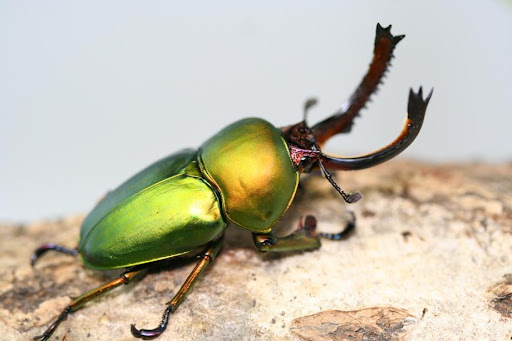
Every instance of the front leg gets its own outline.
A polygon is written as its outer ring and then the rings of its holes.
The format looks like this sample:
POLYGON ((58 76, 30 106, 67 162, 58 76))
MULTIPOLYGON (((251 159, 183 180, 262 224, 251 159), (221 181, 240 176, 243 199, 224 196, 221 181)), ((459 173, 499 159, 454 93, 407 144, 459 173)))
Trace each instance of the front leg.
POLYGON ((301 221, 297 230, 288 236, 280 238, 275 236, 272 232, 264 234, 253 233, 253 241, 258 250, 265 252, 280 252, 301 251, 314 250, 320 248, 321 244, 319 238, 315 235, 316 219, 311 216, 307 216, 303 225, 301 221))
POLYGON ((331 240, 342 240, 347 238, 353 231, 355 227, 355 215, 350 211, 351 219, 340 233, 328 233, 316 232, 317 221, 315 217, 310 215, 306 216, 303 223, 301 221, 297 230, 288 236, 281 238, 276 237, 272 232, 265 234, 261 234, 253 233, 253 240, 258 250, 265 252, 276 252, 303 251, 318 249, 322 245, 319 238, 323 238, 331 240))

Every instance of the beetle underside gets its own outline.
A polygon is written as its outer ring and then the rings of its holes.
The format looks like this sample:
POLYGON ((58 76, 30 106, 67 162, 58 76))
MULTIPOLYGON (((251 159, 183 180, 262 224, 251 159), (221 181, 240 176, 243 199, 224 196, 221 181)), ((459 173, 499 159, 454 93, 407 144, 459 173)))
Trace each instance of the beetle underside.
MULTIPOLYGON (((297 124, 282 128, 282 134, 287 143, 292 161, 298 171, 306 173, 313 171, 320 171, 340 194, 347 203, 354 203, 363 197, 359 192, 347 194, 335 183, 329 171, 342 170, 357 170, 374 166, 393 158, 407 148, 419 133, 432 92, 430 92, 424 100, 421 87, 417 93, 410 90, 408 104, 408 114, 402 132, 392 143, 374 152, 360 156, 347 158, 323 153, 320 147, 331 137, 337 134, 350 132, 354 121, 378 87, 390 65, 394 49, 404 36, 393 36, 390 31, 392 27, 383 28, 377 24, 373 59, 365 76, 345 105, 331 116, 311 127, 306 122, 306 111, 317 102, 313 99, 306 101, 303 120, 297 124)), ((309 215, 296 231, 287 237, 277 238, 271 233, 252 233, 256 247, 261 251, 300 251, 316 249, 320 247, 319 237, 334 240, 344 239, 354 227, 353 219, 344 230, 336 234, 316 233, 316 219, 309 215)), ((174 312, 182 301, 199 275, 215 258, 222 244, 222 235, 197 249, 206 250, 199 259, 198 263, 179 291, 169 303, 163 315, 162 321, 158 327, 153 329, 138 329, 132 324, 131 331, 135 337, 149 339, 157 337, 166 329, 170 314, 174 312)), ((62 321, 70 314, 79 309, 90 300, 121 285, 126 284, 134 278, 145 274, 151 262, 130 268, 118 278, 90 291, 75 299, 66 307, 52 324, 39 336, 33 339, 48 340, 62 321)), ((31 260, 33 265, 40 256, 50 250, 76 256, 79 251, 53 244, 45 244, 34 252, 31 260)))

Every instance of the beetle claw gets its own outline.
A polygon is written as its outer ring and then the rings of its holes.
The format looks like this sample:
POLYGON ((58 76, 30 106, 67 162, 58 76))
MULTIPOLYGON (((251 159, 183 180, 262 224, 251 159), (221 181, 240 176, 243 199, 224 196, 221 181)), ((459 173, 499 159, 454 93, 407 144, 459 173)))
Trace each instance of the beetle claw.
POLYGON ((164 330, 159 329, 161 328, 156 328, 151 330, 143 329, 137 329, 134 324, 131 324, 131 332, 134 337, 145 339, 152 339, 158 337, 164 330))
POLYGON ((154 329, 149 330, 147 329, 137 329, 134 324, 131 324, 131 332, 134 337, 140 338, 146 340, 154 339, 155 338, 161 335, 165 329, 166 328, 163 329, 159 327, 154 329))
POLYGON ((174 311, 175 305, 169 305, 166 309, 163 315, 163 318, 161 324, 157 328, 153 329, 136 329, 135 324, 131 324, 131 332, 134 337, 140 338, 146 340, 154 339, 162 334, 165 330, 168 324, 169 315, 174 311))

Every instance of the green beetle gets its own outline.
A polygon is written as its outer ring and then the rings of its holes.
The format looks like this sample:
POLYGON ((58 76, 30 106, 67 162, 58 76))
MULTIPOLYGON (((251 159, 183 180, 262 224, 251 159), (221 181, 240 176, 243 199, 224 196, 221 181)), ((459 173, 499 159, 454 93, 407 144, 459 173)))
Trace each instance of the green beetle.
POLYGON ((306 102, 303 122, 279 129, 263 119, 253 118, 243 119, 228 126, 205 142, 198 150, 187 149, 171 155, 157 162, 140 172, 107 195, 89 214, 82 223, 78 248, 72 249, 54 244, 45 244, 35 251, 31 260, 33 265, 41 255, 50 250, 72 255, 79 255, 86 266, 95 269, 129 268, 120 277, 88 292, 71 302, 43 334, 34 338, 47 340, 63 320, 90 300, 145 273, 149 264, 159 260, 184 255, 201 255, 198 263, 179 291, 166 307, 161 324, 156 329, 138 329, 132 324, 131 329, 133 336, 146 339, 157 337, 166 329, 170 313, 175 311, 199 275, 215 257, 220 249, 224 230, 230 222, 252 232, 255 245, 261 251, 293 251, 312 250, 320 247, 320 237, 335 240, 345 237, 355 225, 352 220, 342 232, 334 234, 316 233, 316 220, 310 216, 306 218, 303 227, 286 237, 278 238, 272 232, 274 226, 290 206, 298 186, 300 173, 320 171, 349 204, 363 197, 360 193, 345 194, 332 178, 328 170, 355 170, 374 166, 392 158, 407 148, 419 133, 432 92, 423 100, 421 87, 417 94, 410 90, 407 119, 401 134, 389 145, 375 152, 358 157, 346 158, 324 154, 320 147, 333 135, 350 131, 354 119, 378 86, 389 65, 395 46, 405 36, 393 36, 390 31, 391 27, 383 28, 377 25, 373 60, 367 73, 347 104, 335 114, 310 128, 305 121, 306 111, 317 102, 312 99, 306 102))

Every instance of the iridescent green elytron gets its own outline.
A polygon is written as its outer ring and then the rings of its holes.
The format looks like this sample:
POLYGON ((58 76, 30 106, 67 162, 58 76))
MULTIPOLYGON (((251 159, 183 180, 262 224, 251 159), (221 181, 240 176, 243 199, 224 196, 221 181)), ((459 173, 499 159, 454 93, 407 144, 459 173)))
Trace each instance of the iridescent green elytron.
MULTIPOLYGON (((363 196, 359 193, 346 194, 333 180, 329 170, 355 170, 371 167, 391 159, 406 149, 419 133, 431 94, 424 100, 421 88, 417 94, 410 90, 406 123, 401 133, 392 143, 372 153, 350 158, 324 154, 320 147, 333 135, 349 132, 355 118, 378 86, 389 65, 395 46, 404 36, 392 36, 390 29, 377 26, 373 60, 367 73, 345 106, 333 115, 311 127, 306 122, 306 118, 297 124, 278 129, 263 119, 253 118, 243 119, 228 126, 202 144, 198 150, 184 150, 166 157, 140 172, 111 192, 92 210, 82 223, 78 247, 73 249, 50 243, 39 247, 32 256, 32 265, 43 254, 50 250, 81 257, 86 266, 97 269, 129 268, 121 276, 74 299, 37 339, 48 340, 62 321, 89 301, 98 296, 143 275, 155 261, 182 255, 190 256, 199 254, 199 261, 172 300, 168 302, 160 325, 153 329, 141 329, 131 326, 133 337, 151 339, 163 333, 167 326, 170 314, 174 313, 198 277, 215 258, 221 247, 225 228, 231 222, 251 232, 257 250, 274 252, 315 250, 321 246, 320 238, 340 240, 348 236, 354 226, 353 220, 340 233, 316 233, 316 219, 308 215, 295 231, 284 237, 276 237, 273 233, 274 225, 288 210, 298 188, 299 174, 314 171, 324 176, 347 203, 354 203, 363 196)), ((317 101, 309 99, 305 106, 305 113, 317 101)))

